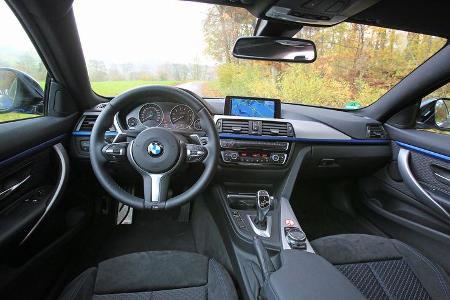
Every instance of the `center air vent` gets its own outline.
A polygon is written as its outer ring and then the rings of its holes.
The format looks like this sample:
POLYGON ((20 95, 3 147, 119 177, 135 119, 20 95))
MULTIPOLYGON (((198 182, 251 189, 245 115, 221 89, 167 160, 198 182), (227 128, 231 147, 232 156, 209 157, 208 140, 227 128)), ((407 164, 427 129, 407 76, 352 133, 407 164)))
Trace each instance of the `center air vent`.
POLYGON ((85 115, 79 129, 79 131, 91 131, 98 116, 99 115, 85 115))
POLYGON ((221 132, 223 133, 238 134, 249 134, 249 121, 245 120, 224 119, 222 121, 222 128, 221 132))
POLYGON ((284 122, 277 122, 257 120, 233 119, 220 119, 217 123, 217 128, 220 133, 248 135, 266 136, 287 137, 294 137, 294 131, 293 127, 290 123, 284 122))
POLYGON ((374 138, 383 139, 387 137, 386 131, 385 131, 383 126, 380 124, 370 124, 368 125, 367 126, 367 137, 370 138, 374 138))
POLYGON ((263 121, 262 124, 262 135, 281 136, 288 136, 288 130, 287 123, 271 122, 263 121))

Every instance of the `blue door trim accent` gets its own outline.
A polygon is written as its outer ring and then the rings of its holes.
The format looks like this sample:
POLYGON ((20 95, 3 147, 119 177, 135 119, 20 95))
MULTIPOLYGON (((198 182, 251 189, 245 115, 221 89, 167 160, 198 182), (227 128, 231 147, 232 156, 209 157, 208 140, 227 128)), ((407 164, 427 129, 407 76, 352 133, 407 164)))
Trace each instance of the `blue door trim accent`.
POLYGON ((329 143, 350 144, 387 144, 391 141, 387 139, 326 139, 303 138, 287 137, 283 137, 261 136, 245 135, 233 134, 226 134, 223 133, 219 134, 219 138, 230 139, 237 139, 260 140, 264 140, 283 141, 298 142, 321 143, 329 143))
POLYGON ((30 156, 41 151, 50 147, 62 141, 66 135, 67 134, 63 134, 61 135, 56 137, 37 145, 30 148, 20 153, 14 155, 1 161, 0 162, 0 168, 11 164, 15 162, 30 156))
POLYGON ((430 157, 445 161, 449 163, 450 163, 450 157, 446 155, 439 153, 438 153, 425 149, 412 145, 398 141, 396 141, 397 145, 398 145, 403 148, 422 154, 426 155, 430 157))

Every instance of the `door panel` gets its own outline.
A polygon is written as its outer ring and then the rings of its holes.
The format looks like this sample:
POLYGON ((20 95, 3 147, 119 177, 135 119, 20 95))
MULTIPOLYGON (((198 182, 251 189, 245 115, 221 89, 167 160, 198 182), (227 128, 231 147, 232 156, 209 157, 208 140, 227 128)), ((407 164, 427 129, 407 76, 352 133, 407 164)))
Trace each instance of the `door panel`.
POLYGON ((0 124, 0 155, 0 168, 6 165, 19 160, 24 157, 28 156, 41 150, 47 148, 60 141, 69 133, 71 132, 78 116, 74 114, 66 117, 49 117, 49 116, 13 122, 0 124))
POLYGON ((448 162, 450 162, 450 135, 439 134, 413 129, 401 129, 394 127, 390 125, 383 125, 388 132, 390 137, 394 141, 401 142, 404 146, 408 145, 421 151, 429 153, 429 155, 442 158, 448 162))
MULTIPOLYGON (((0 229, 0 252, 8 257, 8 253, 16 252, 19 247, 23 247, 31 236, 43 221, 53 206, 60 198, 67 182, 69 171, 69 159, 64 147, 61 143, 50 145, 46 144, 47 147, 36 153, 18 160, 14 163, 10 162, 8 166, 1 169, 0 174, 0 229)), ((47 239, 45 236, 40 238, 47 239)))
POLYGON ((51 118, 43 117, 32 120, 18 121, 0 125, 0 137, 7 142, 2 143, 0 149, 0 297, 14 293, 15 298, 27 298, 46 292, 63 265, 64 249, 75 233, 74 227, 66 225, 66 220, 71 210, 70 206, 63 205, 63 194, 69 175, 69 157, 63 145, 67 134, 73 126, 73 118, 51 118), (7 132, 11 127, 20 128, 24 134, 13 136, 17 130, 7 132), (20 289, 24 285, 28 285, 28 289, 20 289), (46 272, 41 272, 43 267, 46 272))
MULTIPOLYGON (((398 152, 397 161, 398 166, 403 182, 414 195, 416 200, 432 210, 435 216, 439 218, 444 222, 450 225, 450 213, 441 203, 432 197, 426 187, 430 187, 430 190, 435 190, 436 183, 440 184, 438 180, 435 184, 435 176, 431 175, 422 179, 423 183, 419 182, 418 174, 424 173, 428 173, 433 170, 432 168, 434 164, 423 164, 422 161, 425 160, 421 157, 417 158, 421 154, 414 153, 415 159, 421 163, 417 164, 411 157, 412 155, 410 150, 400 147, 401 148, 398 152), (409 164, 413 165, 416 172, 413 172, 409 164)), ((445 170, 446 169, 443 165, 441 169, 445 170)), ((441 190, 445 192, 445 188, 441 190)))
POLYGON ((393 155, 390 164, 369 178, 361 179, 359 187, 362 195, 363 211, 379 228, 389 235, 419 249, 422 252, 444 267, 446 271, 450 273, 450 260, 448 260, 448 252, 450 248, 450 183, 446 180, 450 172, 450 136, 407 129, 406 133, 399 129, 392 130, 387 126, 392 139, 396 139, 392 144, 393 155), (410 173, 405 172, 405 164, 410 173), (424 144, 429 146, 424 148, 424 144))

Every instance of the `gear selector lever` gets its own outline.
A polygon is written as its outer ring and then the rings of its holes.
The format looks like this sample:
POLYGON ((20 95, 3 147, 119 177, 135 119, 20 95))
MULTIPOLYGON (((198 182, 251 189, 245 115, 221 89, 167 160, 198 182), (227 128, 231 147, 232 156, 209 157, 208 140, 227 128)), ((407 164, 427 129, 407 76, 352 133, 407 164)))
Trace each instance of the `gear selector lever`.
POLYGON ((267 215, 270 209, 271 205, 271 198, 269 194, 266 190, 259 190, 257 193, 257 204, 256 202, 257 215, 255 221, 255 225, 259 226, 260 227, 265 227, 267 223, 267 215))

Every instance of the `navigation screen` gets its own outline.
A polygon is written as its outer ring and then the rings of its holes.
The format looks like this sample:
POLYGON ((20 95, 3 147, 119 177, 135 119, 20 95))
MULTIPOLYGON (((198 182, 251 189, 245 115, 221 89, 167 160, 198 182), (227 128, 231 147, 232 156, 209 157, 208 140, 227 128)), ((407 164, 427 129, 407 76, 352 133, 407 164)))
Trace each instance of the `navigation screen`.
POLYGON ((247 98, 233 97, 229 99, 229 114, 235 116, 253 117, 257 117, 272 118, 277 117, 277 109, 276 100, 270 99, 257 99, 247 98))

